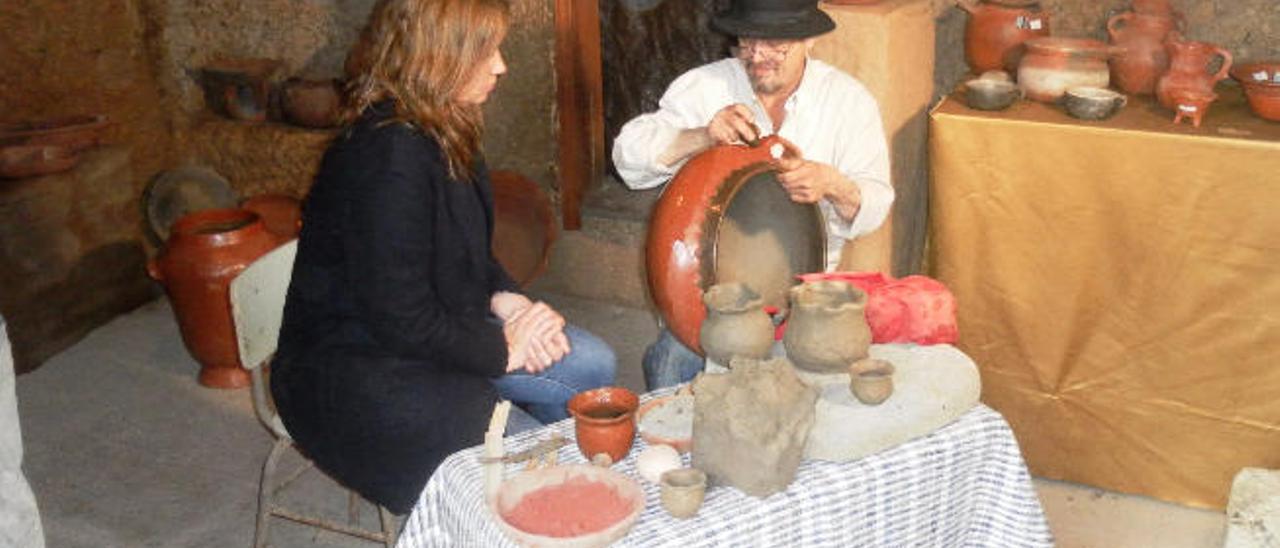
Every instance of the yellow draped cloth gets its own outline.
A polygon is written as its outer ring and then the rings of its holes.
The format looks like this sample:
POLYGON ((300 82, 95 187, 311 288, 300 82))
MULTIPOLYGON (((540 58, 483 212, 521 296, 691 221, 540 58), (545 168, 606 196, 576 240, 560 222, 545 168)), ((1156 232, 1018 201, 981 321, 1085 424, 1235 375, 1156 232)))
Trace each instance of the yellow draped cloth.
POLYGON ((947 98, 931 115, 930 270, 957 295, 961 346, 982 368, 984 402, 1003 413, 1012 424, 1033 474, 1202 507, 1223 508, 1235 473, 1243 466, 1280 468, 1280 184, 1280 124, 1253 117, 1238 90, 1223 83, 1200 128, 1172 124, 1173 112, 1137 97, 1113 119, 1093 123, 1072 119, 1056 106, 1024 102, 1000 113, 969 110, 959 95, 947 98))

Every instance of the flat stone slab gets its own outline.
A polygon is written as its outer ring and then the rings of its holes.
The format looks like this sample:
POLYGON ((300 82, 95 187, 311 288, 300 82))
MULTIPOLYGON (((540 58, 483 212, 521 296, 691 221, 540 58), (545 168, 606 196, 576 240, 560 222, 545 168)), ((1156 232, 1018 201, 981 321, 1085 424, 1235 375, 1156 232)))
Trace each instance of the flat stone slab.
MULTIPOLYGON (((870 346, 870 357, 887 360, 895 366, 893 394, 878 406, 863 405, 850 392, 848 374, 820 375, 797 370, 802 379, 821 392, 816 404, 815 421, 808 438, 804 458, 839 462, 855 460, 930 433, 954 420, 978 403, 981 391, 980 377, 975 362, 952 345, 879 344, 870 346)), ((725 371, 722 366, 708 361, 707 372, 725 371)), ((779 343, 774 353, 785 355, 779 343)))

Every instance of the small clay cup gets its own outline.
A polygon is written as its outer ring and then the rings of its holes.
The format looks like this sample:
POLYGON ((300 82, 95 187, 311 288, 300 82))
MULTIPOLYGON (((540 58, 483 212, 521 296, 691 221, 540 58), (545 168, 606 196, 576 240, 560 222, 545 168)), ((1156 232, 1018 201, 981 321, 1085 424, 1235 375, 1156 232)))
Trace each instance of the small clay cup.
POLYGON ((1086 120, 1103 120, 1111 117, 1121 108, 1127 104, 1127 97, 1123 94, 1106 88, 1090 87, 1075 87, 1067 90, 1062 99, 1063 105, 1068 114, 1076 118, 1086 120))
POLYGON ((977 110, 992 111, 1004 110, 1010 106, 1022 96, 1022 90, 1014 83, 993 78, 978 78, 965 82, 965 93, 966 103, 969 107, 977 110))
POLYGON ((894 366, 886 360, 871 358, 867 358, 854 362, 849 369, 850 377, 850 389, 853 395, 861 402, 868 405, 879 405, 891 395, 894 389, 893 382, 894 366))
POLYGON ((577 444, 583 455, 591 462, 597 454, 603 453, 608 455, 612 463, 620 462, 630 451, 636 432, 636 413, 639 403, 638 395, 625 388, 619 387, 604 387, 577 393, 567 404, 568 411, 575 418, 575 435, 577 444))
POLYGON ((704 500, 707 483, 707 477, 704 472, 695 468, 681 468, 664 472, 660 477, 660 499, 665 510, 674 517, 680 519, 685 519, 696 515, 704 500))

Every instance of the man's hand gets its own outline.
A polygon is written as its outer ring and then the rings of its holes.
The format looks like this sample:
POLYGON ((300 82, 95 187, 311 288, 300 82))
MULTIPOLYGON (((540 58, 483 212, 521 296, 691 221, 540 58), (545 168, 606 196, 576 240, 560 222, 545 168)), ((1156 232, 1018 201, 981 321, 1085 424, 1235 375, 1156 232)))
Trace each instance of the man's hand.
POLYGON ((825 198, 834 206, 840 217, 847 221, 852 220, 860 210, 861 198, 860 189, 829 164, 806 160, 795 145, 783 139, 778 139, 783 147, 782 155, 773 162, 778 172, 777 179, 793 202, 802 203, 814 203, 825 198))
POLYGON ((753 122, 753 116, 750 108, 743 104, 737 103, 722 108, 714 115, 706 128, 708 136, 717 144, 736 144, 752 142, 759 138, 759 131, 753 122))

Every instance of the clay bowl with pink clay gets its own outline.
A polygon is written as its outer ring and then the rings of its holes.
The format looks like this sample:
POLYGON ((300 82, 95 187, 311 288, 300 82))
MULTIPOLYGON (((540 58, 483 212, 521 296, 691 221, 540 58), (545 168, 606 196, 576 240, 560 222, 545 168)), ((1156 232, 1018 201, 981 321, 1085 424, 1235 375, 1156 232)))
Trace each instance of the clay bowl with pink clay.
POLYGON ((634 525, 645 506, 645 494, 636 481, 619 472, 607 468, 581 464, 574 464, 524 471, 503 482, 496 495, 489 505, 501 530, 519 545, 552 548, 594 548, 607 546, 626 535, 634 525))

